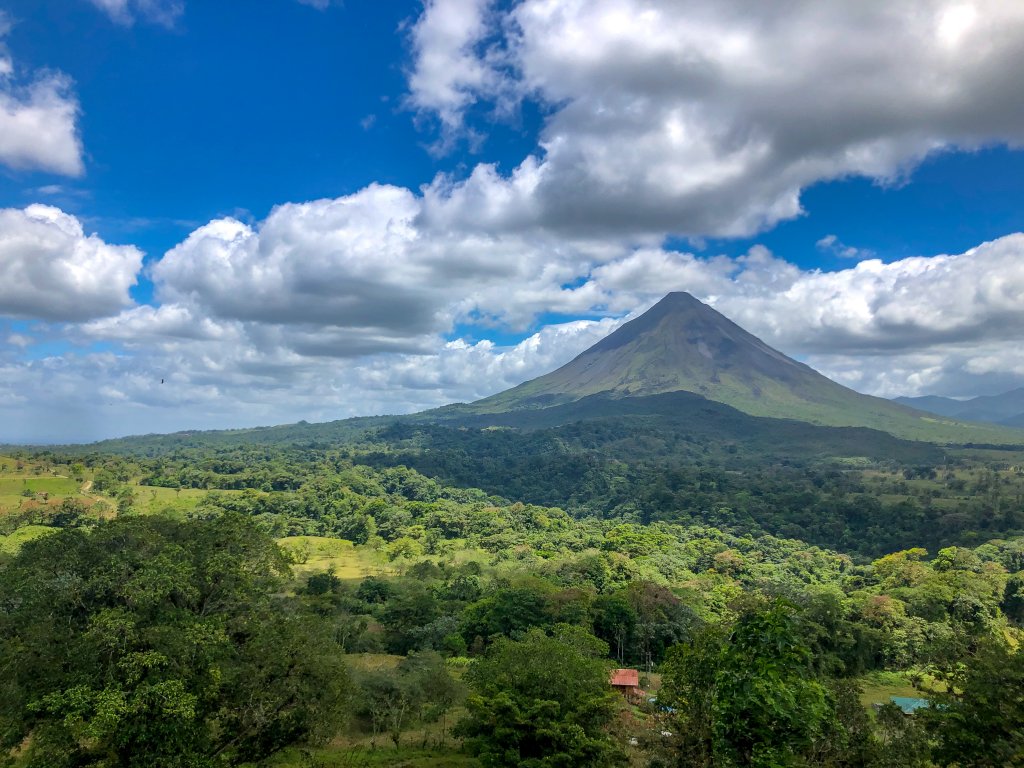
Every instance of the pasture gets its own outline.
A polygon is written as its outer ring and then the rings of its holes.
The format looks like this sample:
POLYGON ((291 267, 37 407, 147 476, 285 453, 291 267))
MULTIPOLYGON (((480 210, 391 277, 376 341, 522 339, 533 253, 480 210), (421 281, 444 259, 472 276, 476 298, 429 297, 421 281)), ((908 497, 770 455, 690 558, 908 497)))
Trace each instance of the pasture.
POLYGON ((393 574, 396 569, 382 553, 363 547, 356 547, 351 541, 315 536, 292 536, 278 539, 278 543, 294 557, 293 571, 297 577, 303 579, 314 573, 321 573, 333 568, 336 576, 343 580, 356 580, 371 576, 393 574))

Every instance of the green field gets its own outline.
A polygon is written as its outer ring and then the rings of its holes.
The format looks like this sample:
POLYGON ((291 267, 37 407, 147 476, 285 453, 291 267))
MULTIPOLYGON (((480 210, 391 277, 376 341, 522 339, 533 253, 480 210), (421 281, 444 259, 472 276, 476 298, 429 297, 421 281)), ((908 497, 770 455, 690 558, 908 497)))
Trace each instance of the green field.
POLYGON ((351 541, 315 536, 294 536, 278 539, 279 544, 292 554, 296 559, 293 569, 297 577, 303 578, 311 574, 323 572, 333 568, 338 579, 349 580, 361 579, 365 577, 395 573, 395 569, 382 554, 363 547, 356 547, 351 541))
POLYGON ((8 475, 0 479, 0 496, 20 495, 27 489, 37 493, 46 493, 65 496, 72 495, 79 493, 81 484, 72 478, 60 477, 26 476, 8 475))
MULTIPOLYGON (((87 504, 91 502, 88 496, 82 493, 82 481, 71 477, 63 471, 67 467, 53 466, 42 462, 18 459, 8 456, 0 456, 0 518, 19 512, 30 512, 58 505, 65 497, 76 497, 87 504)), ((40 519, 28 522, 46 522, 40 519)))
MULTIPOLYGON (((144 514, 168 514, 172 516, 179 516, 192 512, 208 492, 202 489, 176 489, 150 486, 136 485, 133 490, 135 491, 135 507, 138 512, 144 514)), ((241 493, 240 491, 218 491, 218 493, 229 495, 241 493)))
POLYGON ((80 496, 80 483, 70 478, 54 477, 22 476, 6 474, 0 474, 0 514, 6 511, 14 511, 28 501, 41 500, 43 494, 47 496, 47 501, 56 501, 69 496, 80 496))
POLYGON ((24 543, 40 537, 46 535, 56 532, 57 529, 45 526, 29 525, 19 528, 11 534, 6 536, 0 535, 0 552, 11 554, 16 553, 24 543))
POLYGON ((904 673, 890 672, 875 672, 860 679, 861 689, 860 700, 863 706, 868 707, 877 704, 889 703, 892 697, 928 698, 930 691, 940 692, 946 689, 942 683, 926 677, 920 687, 915 687, 904 673))

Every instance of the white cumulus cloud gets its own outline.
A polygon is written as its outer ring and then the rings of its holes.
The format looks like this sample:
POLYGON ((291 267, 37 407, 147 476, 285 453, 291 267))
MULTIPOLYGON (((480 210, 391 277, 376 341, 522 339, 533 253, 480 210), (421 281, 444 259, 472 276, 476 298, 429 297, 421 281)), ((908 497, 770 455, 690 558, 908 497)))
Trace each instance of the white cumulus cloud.
POLYGON ((1 41, 10 32, 10 24, 6 15, 0 10, 0 163, 16 170, 40 170, 70 176, 80 176, 85 172, 77 122, 80 110, 70 79, 60 72, 46 71, 21 74, 1 41))
POLYGON ((0 209, 0 316, 58 321, 80 321, 114 314, 132 303, 128 290, 135 284, 142 261, 142 252, 133 246, 110 245, 95 235, 86 235, 78 219, 51 206, 32 205, 24 209, 0 209))
POLYGON ((748 235, 801 213, 800 192, 813 183, 857 174, 885 182, 899 179, 929 154, 951 148, 973 148, 994 142, 1020 145, 1024 131, 1017 106, 1024 95, 1018 72, 1024 36, 1024 5, 995 0, 955 6, 944 0, 897 0, 887 3, 823 3, 816 0, 753 4, 739 0, 520 0, 499 13, 481 14, 479 2, 436 0, 428 4, 416 28, 427 31, 436 21, 446 33, 417 38, 410 87, 412 101, 421 109, 433 110, 448 129, 463 123, 470 104, 505 104, 511 96, 537 101, 548 114, 537 151, 509 176, 479 169, 463 182, 442 179, 436 215, 469 226, 478 220, 470 201, 490 203, 480 226, 539 226, 560 231, 732 236, 748 235))
POLYGON ((461 125, 463 111, 483 93, 494 95, 503 81, 490 60, 494 53, 480 50, 481 43, 489 31, 488 25, 494 0, 426 0, 423 12, 411 30, 411 40, 416 67, 409 73, 410 103, 416 109, 436 114, 445 130, 449 131, 461 125))

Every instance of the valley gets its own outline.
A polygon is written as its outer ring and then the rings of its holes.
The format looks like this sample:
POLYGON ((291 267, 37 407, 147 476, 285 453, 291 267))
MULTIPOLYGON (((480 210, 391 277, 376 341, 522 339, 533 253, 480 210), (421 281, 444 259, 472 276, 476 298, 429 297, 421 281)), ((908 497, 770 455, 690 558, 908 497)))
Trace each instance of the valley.
MULTIPOLYGON (((91 445, 9 449, 0 460, 0 570, 8 586, 0 640, 21 666, 1 715, 13 734, 36 734, 50 711, 80 731, 78 752, 114 742, 131 722, 131 750, 164 749, 153 724, 169 717, 203 751, 230 722, 246 739, 218 743, 236 765, 310 766, 491 765, 514 721, 519 755, 562 750, 568 759, 641 766, 701 760, 731 741, 707 741, 730 706, 752 723, 769 701, 727 692, 732 681, 755 675, 745 660, 766 642, 781 650, 763 656, 772 701, 792 701, 789 732, 774 726, 763 738, 794 758, 814 750, 814 765, 884 765, 887 744, 961 745, 947 711, 985 717, 971 692, 999 674, 1018 675, 1024 634, 1024 454, 1015 432, 950 421, 922 441, 924 417, 896 406, 884 407, 831 383, 820 398, 804 383, 824 378, 729 327, 725 368, 747 401, 714 372, 692 392, 643 365, 628 363, 631 385, 615 374, 624 347, 636 355, 666 334, 680 371, 692 338, 671 325, 705 312, 690 299, 671 299, 668 309, 683 316, 627 326, 555 374, 477 403, 402 416, 244 430, 130 437, 91 445), (44 710, 20 708, 50 676, 39 664, 69 669, 64 653, 89 661, 72 678, 52 678, 65 692, 44 710), (630 702, 609 689, 606 674, 614 667, 638 669, 645 697, 630 702), (266 681, 257 707, 279 708, 274 725, 248 726, 251 676, 266 681), (888 703, 893 696, 936 702, 926 714, 908 720, 888 703), (303 722, 301 744, 263 744, 264 735, 303 722), (103 622, 124 626, 128 643, 100 652, 103 622), (26 626, 52 646, 40 656, 15 644, 26 626), (67 612, 72 634, 52 634, 48 605, 67 612), (207 702, 195 692, 228 669, 227 686, 207 702), (155 704, 149 686, 173 686, 181 704, 155 704), (168 658, 173 651, 196 659, 185 668, 141 659, 168 658), (734 347, 741 341, 754 350, 742 366, 734 347), (561 730, 585 721, 580 742, 561 730), (582 365, 584 386, 573 386, 572 365, 582 365), (799 419, 815 407, 829 424, 799 419), (111 697, 135 708, 105 709, 111 697), (596 390, 595 366, 610 376, 596 390)), ((45 741, 10 753, 20 767, 60 746, 45 741)), ((1014 743, 1005 718, 991 721, 993 738, 1014 743)))
POLYGON ((0 768, 1024 768, 1024 79, 1024 3, 1005 0, 923 0, 752 3, 741 0, 272 0, 0 0, 0 768))

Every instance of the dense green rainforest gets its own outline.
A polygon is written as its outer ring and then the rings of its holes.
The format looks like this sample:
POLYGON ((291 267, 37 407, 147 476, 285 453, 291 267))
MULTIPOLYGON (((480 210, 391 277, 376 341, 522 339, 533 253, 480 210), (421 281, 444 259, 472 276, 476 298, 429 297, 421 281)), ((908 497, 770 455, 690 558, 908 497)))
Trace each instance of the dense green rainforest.
MULTIPOLYGON (((724 441, 623 418, 531 430, 370 421, 330 439, 302 427, 269 441, 203 435, 153 438, 57 451, 10 451, 0 462, 0 728, 4 760, 18 766, 422 765, 547 766, 1024 766, 1024 535, 1024 457, 1013 451, 896 442, 873 454, 836 456, 795 442, 790 449, 766 439, 724 441), (636 668, 641 690, 626 698, 608 686, 612 667, 636 668), (893 694, 928 700, 912 717, 888 701, 893 694)), ((871 439, 854 430, 851 445, 871 439)))

